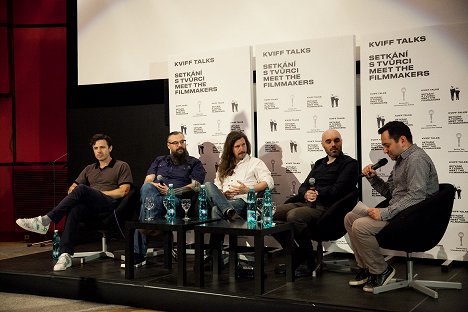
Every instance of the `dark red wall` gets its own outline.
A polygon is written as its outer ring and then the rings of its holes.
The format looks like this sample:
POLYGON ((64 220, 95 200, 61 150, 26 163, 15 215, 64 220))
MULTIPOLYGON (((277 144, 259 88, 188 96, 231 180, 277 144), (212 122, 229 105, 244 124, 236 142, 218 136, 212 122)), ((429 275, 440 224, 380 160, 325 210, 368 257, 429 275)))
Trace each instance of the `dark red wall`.
MULTIPOLYGON (((53 197, 51 173, 53 169, 52 162, 67 151, 66 125, 67 41, 66 8, 67 0, 0 0, 0 216, 0 241, 21 237, 24 232, 15 225, 15 219, 19 217, 28 217, 46 213, 51 207, 55 199, 53 197), (45 195, 45 200, 39 204, 37 200, 38 194, 45 195)), ((61 189, 56 192, 59 196, 64 193, 64 186, 60 185, 61 189)), ((63 165, 59 169, 59 177, 63 176, 63 165)))

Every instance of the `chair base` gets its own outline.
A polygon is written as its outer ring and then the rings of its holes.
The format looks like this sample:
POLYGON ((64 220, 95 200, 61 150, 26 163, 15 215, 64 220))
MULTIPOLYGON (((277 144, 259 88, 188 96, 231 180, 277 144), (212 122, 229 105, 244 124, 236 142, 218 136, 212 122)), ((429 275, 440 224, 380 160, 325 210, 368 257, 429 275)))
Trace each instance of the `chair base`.
POLYGON ((323 257, 334 252, 323 252, 323 245, 321 241, 317 241, 317 246, 316 265, 312 273, 312 277, 315 277, 325 270, 336 272, 345 273, 350 273, 354 272, 358 270, 358 267, 352 266, 352 262, 348 259, 327 260, 323 260, 323 257))
POLYGON ((375 287, 373 293, 376 294, 396 289, 405 288, 412 288, 433 298, 436 299, 438 298, 438 292, 428 287, 440 289, 462 289, 462 284, 457 282, 429 281, 431 280, 397 280, 395 281, 383 286, 375 287))
POLYGON ((90 252, 80 252, 74 253, 73 258, 79 258, 81 263, 83 264, 97 259, 104 258, 115 258, 115 257, 113 253, 108 251, 92 251, 90 252))
POLYGON ((102 232, 102 236, 101 241, 102 248, 100 251, 82 252, 77 252, 71 257, 74 258, 79 258, 81 263, 83 264, 97 259, 104 258, 111 258, 115 259, 114 253, 108 251, 107 247, 107 243, 106 232, 102 232))
POLYGON ((352 266, 350 261, 346 259, 344 260, 335 260, 323 261, 317 264, 312 272, 312 276, 315 277, 320 274, 325 270, 328 271, 344 273, 350 273, 354 272, 357 268, 352 266))
POLYGON ((418 280, 414 279, 415 275, 413 275, 413 261, 408 259, 407 264, 407 280, 393 279, 389 284, 381 286, 375 287, 373 291, 374 294, 385 292, 396 289, 405 288, 412 288, 433 298, 436 299, 438 298, 438 292, 428 287, 440 289, 462 289, 462 283, 456 282, 435 281, 427 280, 418 280))

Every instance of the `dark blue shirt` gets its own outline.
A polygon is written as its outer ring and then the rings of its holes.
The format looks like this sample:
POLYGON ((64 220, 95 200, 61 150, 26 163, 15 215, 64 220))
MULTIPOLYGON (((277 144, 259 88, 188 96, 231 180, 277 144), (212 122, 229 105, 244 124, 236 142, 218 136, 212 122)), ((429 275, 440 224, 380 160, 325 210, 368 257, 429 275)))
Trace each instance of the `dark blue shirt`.
POLYGON ((174 188, 179 188, 187 185, 191 183, 192 179, 197 181, 201 184, 204 184, 205 174, 205 170, 200 160, 189 155, 186 163, 178 165, 173 164, 169 155, 157 157, 153 162, 147 172, 147 175, 155 174, 155 176, 162 175, 164 184, 173 184, 174 188))
POLYGON ((297 193, 302 201, 306 192, 310 187, 309 180, 311 177, 315 178, 315 187, 318 192, 317 203, 327 207, 331 206, 335 202, 342 198, 356 188, 356 185, 360 176, 358 164, 357 160, 341 153, 331 164, 327 164, 328 160, 328 156, 318 160, 304 182, 301 185, 297 193))

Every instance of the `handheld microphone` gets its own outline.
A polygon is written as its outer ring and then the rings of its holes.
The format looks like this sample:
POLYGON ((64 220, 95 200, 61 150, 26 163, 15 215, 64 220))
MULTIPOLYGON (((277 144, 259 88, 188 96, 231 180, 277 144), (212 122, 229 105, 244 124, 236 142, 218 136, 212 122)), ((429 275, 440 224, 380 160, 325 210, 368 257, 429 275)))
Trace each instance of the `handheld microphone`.
MULTIPOLYGON (((308 181, 310 185, 309 189, 314 191, 316 190, 315 183, 315 178, 312 177, 308 179, 310 180, 308 181)), ((315 202, 310 202, 310 206, 313 208, 316 207, 316 202, 314 201, 315 202)))
POLYGON ((157 180, 160 185, 164 185, 164 177, 161 175, 157 175, 156 180, 157 178, 157 180))
POLYGON ((308 181, 310 185, 310 189, 315 190, 315 178, 311 177, 308 181))
MULTIPOLYGON (((377 160, 379 161, 370 167, 374 170, 380 169, 379 168, 383 166, 384 166, 388 163, 388 159, 387 158, 383 158, 379 160, 377 160)), ((364 177, 365 175, 361 173, 361 176, 364 177)))

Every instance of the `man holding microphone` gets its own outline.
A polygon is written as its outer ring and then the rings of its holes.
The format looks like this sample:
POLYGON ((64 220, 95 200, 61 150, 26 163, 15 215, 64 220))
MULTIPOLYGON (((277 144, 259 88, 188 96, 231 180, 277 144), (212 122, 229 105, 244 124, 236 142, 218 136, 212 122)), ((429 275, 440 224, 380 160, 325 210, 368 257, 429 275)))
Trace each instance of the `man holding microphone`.
MULTIPOLYGON (((359 176, 359 171, 358 162, 349 156, 343 154, 342 149, 342 140, 341 135, 336 129, 328 129, 322 135, 322 146, 327 155, 324 158, 317 160, 314 166, 304 182, 300 186, 297 197, 301 200, 297 202, 279 205, 274 216, 274 220, 292 222, 294 226, 294 238, 297 244, 293 250, 294 256, 293 268, 297 277, 312 275, 313 265, 313 248, 311 242, 311 236, 309 228, 317 221, 328 208, 341 198, 356 189, 359 176), (307 259, 307 267, 298 266, 307 259)), ((285 243, 283 235, 273 235, 280 243, 284 247, 285 243)), ((278 273, 283 273, 283 265, 274 270, 278 273)))
POLYGON ((360 270, 355 278, 349 282, 350 287, 364 285, 362 290, 373 293, 374 287, 385 285, 391 280, 395 273, 395 269, 386 263, 378 244, 376 236, 396 214, 405 209, 424 200, 438 192, 439 186, 437 171, 431 159, 424 150, 412 143, 412 135, 408 126, 399 121, 390 121, 377 131, 380 135, 384 153, 388 155, 395 163, 392 171, 386 182, 376 175, 375 167, 368 165, 362 169, 362 173, 368 180, 373 188, 386 198, 390 199, 388 208, 370 208, 359 201, 354 209, 345 216, 344 223, 349 236, 356 260, 360 270))

